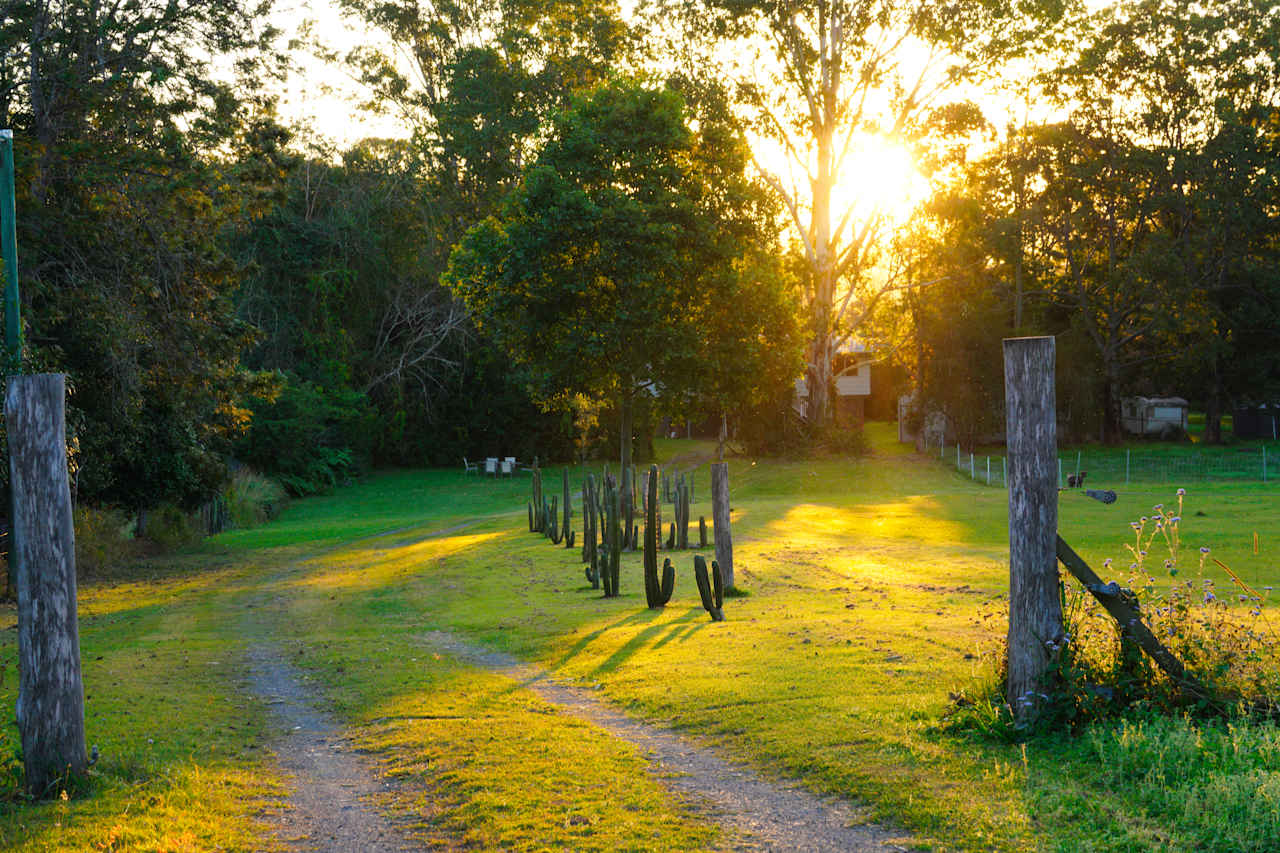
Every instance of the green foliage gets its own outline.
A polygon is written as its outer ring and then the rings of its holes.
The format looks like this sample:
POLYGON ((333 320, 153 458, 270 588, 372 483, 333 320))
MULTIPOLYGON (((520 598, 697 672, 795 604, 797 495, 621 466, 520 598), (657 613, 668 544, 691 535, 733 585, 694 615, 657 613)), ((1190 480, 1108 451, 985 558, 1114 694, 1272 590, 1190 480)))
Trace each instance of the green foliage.
POLYGON ((101 508, 78 504, 73 509, 76 567, 78 578, 99 578, 114 576, 140 556, 138 544, 133 535, 131 519, 122 511, 110 508, 101 508))
POLYGON ((173 550, 193 546, 201 541, 205 534, 198 517, 173 504, 165 503, 145 512, 139 523, 139 536, 159 546, 164 550, 173 550))
POLYGON ((254 418, 250 429, 236 447, 238 457, 259 470, 270 472, 289 493, 298 496, 326 491, 350 479, 360 469, 356 448, 368 448, 362 433, 369 420, 363 397, 353 392, 342 393, 292 378, 274 400, 259 400, 253 405, 254 418))
POLYGON ((267 522, 275 518, 285 507, 287 499, 284 489, 276 482, 247 468, 242 468, 234 474, 221 493, 231 529, 247 529, 267 522))
POLYGON ((772 243, 769 197, 744 177, 747 150, 741 141, 708 122, 693 131, 681 97, 673 91, 652 89, 620 80, 581 99, 554 120, 546 144, 500 213, 471 229, 453 254, 446 281, 467 302, 483 331, 527 372, 543 400, 564 402, 576 394, 617 400, 625 424, 635 400, 651 389, 672 400, 714 387, 714 376, 728 364, 708 363, 703 337, 732 327, 739 335, 763 341, 762 317, 736 309, 758 282, 743 274, 743 261, 758 257, 757 247, 772 243))
POLYGON ((269 62, 270 33, 255 7, 239 0, 101 6, 76 0, 53 0, 11 6, 0 23, 3 124, 14 129, 20 268, 28 368, 65 371, 70 379, 68 422, 83 455, 77 493, 81 499, 137 508, 164 500, 189 504, 213 492, 226 474, 220 458, 246 418, 240 401, 258 380, 238 363, 255 330, 235 317, 231 298, 238 273, 220 238, 231 221, 255 213, 271 186, 280 131, 265 110, 241 98, 269 62), (212 73, 215 58, 226 52, 238 57, 232 74, 212 73))

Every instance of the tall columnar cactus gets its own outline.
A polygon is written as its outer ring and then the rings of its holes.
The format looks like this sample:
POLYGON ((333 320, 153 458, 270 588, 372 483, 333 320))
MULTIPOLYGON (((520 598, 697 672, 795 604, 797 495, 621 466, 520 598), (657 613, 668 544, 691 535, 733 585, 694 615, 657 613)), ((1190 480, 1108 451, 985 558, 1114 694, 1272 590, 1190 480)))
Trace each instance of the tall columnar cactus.
POLYGON ((660 537, 660 531, 656 509, 658 501, 657 496, 658 470, 656 466, 651 466, 646 487, 644 542, 644 577, 647 606, 651 608, 663 607, 669 601, 674 585, 674 569, 669 559, 665 560, 660 581, 657 564, 658 541, 660 537))
POLYGON ((708 544, 707 535, 707 528, 705 518, 705 516, 700 516, 699 523, 699 548, 706 548, 708 544))
POLYGON ((624 471, 624 479, 622 493, 624 531, 623 548, 630 551, 638 550, 639 546, 637 533, 638 527, 635 523, 635 498, 633 485, 634 477, 634 468, 624 471))
POLYGON ((605 496, 606 512, 606 537, 608 544, 605 565, 602 566, 601 572, 605 597, 615 597, 619 595, 619 580, 622 539, 621 520, 621 496, 618 489, 618 484, 611 477, 606 480, 605 496))
POLYGON ((572 548, 574 543, 573 532, 571 528, 572 516, 571 495, 570 491, 568 471, 567 467, 562 470, 562 487, 563 503, 562 516, 563 520, 562 527, 562 535, 565 540, 566 548, 572 548))
POLYGON ((531 532, 541 533, 545 530, 543 512, 544 504, 541 485, 541 472, 535 462, 531 476, 532 498, 533 518, 531 532))
POLYGON ((700 555, 695 555, 694 560, 695 579, 698 587, 702 605, 707 611, 713 621, 724 621, 723 609, 723 582, 718 563, 712 560, 710 575, 704 558, 700 555))
POLYGON ((548 521, 548 537, 553 544, 560 544, 565 534, 558 526, 558 497, 553 495, 547 515, 548 521))
POLYGON ((673 521, 670 525, 670 533, 665 546, 667 550, 673 550, 675 546, 676 534, 676 526, 673 521))
POLYGON ((534 514, 532 501, 527 504, 528 510, 528 526, 529 532, 534 532, 534 514))
POLYGON ((593 476, 588 474, 584 489, 584 549, 586 566, 585 571, 586 578, 591 584, 593 589, 598 589, 600 585, 600 576, 598 558, 598 537, 597 528, 599 524, 599 517, 597 513, 596 494, 596 488, 593 476))
POLYGON ((676 518, 677 532, 677 547, 682 550, 688 549, 689 504, 690 500, 689 488, 684 476, 681 475, 677 491, 676 518))

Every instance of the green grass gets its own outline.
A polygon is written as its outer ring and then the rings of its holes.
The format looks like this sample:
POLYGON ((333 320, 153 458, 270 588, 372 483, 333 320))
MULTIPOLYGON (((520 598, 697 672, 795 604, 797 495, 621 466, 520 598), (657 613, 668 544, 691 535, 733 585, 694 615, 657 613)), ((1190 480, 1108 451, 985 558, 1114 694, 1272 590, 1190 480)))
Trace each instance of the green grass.
MULTIPOLYGON (((873 457, 786 462, 735 458, 730 462, 737 580, 751 595, 726 601, 726 623, 711 623, 698 605, 689 554, 676 554, 677 584, 671 605, 659 612, 644 608, 639 554, 624 555, 621 598, 606 600, 586 585, 577 553, 525 532, 528 477, 493 482, 446 471, 388 473, 331 496, 294 502, 271 526, 218 536, 176 562, 158 582, 83 589, 82 609, 91 741, 110 744, 107 756, 139 756, 146 773, 107 765, 89 798, 38 806, 9 804, 0 816, 0 844, 40 849, 72 825, 66 847, 89 848, 110 826, 127 826, 137 847, 161 847, 161 823, 205 846, 243 848, 255 830, 253 814, 278 788, 269 757, 252 748, 271 733, 265 717, 224 670, 253 635, 270 630, 294 662, 311 672, 354 737, 403 782, 381 805, 412 818, 422 839, 492 848, 693 849, 719 842, 711 825, 642 772, 639 752, 591 726, 564 717, 514 683, 440 656, 423 637, 432 630, 450 630, 545 665, 651 720, 677 727, 773 774, 871 804, 872 815, 896 823, 919 845, 934 849, 1206 849, 1222 837, 1230 850, 1276 836, 1280 766, 1273 727, 1240 723, 1229 729, 1156 718, 1093 726, 1077 737, 1039 738, 1025 748, 952 732, 939 724, 952 692, 973 682, 996 632, 981 608, 1007 590, 1006 497, 892 443, 885 425, 872 424, 873 457), (241 777, 254 783, 213 801, 207 815, 180 805, 241 777), (245 603, 265 594, 272 604, 246 613, 245 603), (165 735, 152 745, 142 735, 154 728, 165 735), (474 521, 440 537, 427 534, 474 521)), ((1190 548, 1202 544, 1253 584, 1277 581, 1274 484, 1189 485, 1183 535, 1190 548)), ((1125 488, 1112 508, 1063 492, 1060 530, 1092 565, 1120 555, 1131 519, 1172 498, 1173 483, 1125 488)), ((713 444, 667 440, 656 445, 662 457, 707 455, 713 444)), ((693 519, 710 513, 706 466, 696 471, 693 519)), ((0 685, 0 702, 12 707, 13 678, 0 685)), ((559 470, 547 469, 547 485, 558 492, 559 470)), ((14 658, 11 631, 0 654, 14 658)))

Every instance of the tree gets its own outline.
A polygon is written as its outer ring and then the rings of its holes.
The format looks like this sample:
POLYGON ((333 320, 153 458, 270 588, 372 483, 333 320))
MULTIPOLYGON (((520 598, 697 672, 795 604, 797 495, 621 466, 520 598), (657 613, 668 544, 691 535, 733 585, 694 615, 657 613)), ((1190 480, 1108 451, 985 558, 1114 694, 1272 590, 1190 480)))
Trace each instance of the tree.
POLYGON ((137 506, 164 500, 192 502, 212 492, 225 474, 221 455, 247 416, 241 400, 261 379, 240 369, 240 354, 253 338, 253 329, 236 319, 231 298, 237 270, 219 240, 229 222, 260 209, 273 181, 277 131, 264 104, 249 101, 239 86, 255 87, 274 62, 269 47, 273 35, 256 5, 240 0, 183 0, 108 4, 79 0, 4 3, 0 26, 0 121, 15 129, 21 285, 30 367, 66 371, 72 391, 67 423, 80 447, 79 496, 137 506), (235 57, 236 72, 224 76, 213 72, 214 56, 235 57))
POLYGON ((771 164, 757 161, 757 168, 783 198, 807 263, 805 298, 809 343, 807 351, 808 417, 821 425, 831 417, 830 394, 836 378, 832 360, 842 346, 861 333, 886 299, 914 283, 886 273, 884 258, 892 223, 882 209, 835 206, 838 186, 857 191, 860 140, 871 137, 909 144, 934 132, 966 132, 981 115, 970 104, 943 104, 949 86, 995 61, 1031 47, 1038 20, 1058 13, 1058 4, 1029 5, 1025 17, 1013 18, 1002 3, 940 3, 918 0, 824 0, 802 4, 781 0, 693 0, 682 4, 687 23, 718 43, 734 42, 718 54, 740 57, 735 67, 719 72, 736 78, 752 129, 781 146, 795 180, 778 173, 771 164))
MULTIPOLYGON (((631 415, 639 394, 679 397, 707 387, 718 365, 705 363, 705 337, 732 329, 740 340, 760 340, 768 318, 737 314, 735 302, 751 288, 772 286, 781 279, 749 278, 743 274, 771 248, 769 197, 743 175, 748 157, 742 140, 710 120, 692 130, 681 95, 669 89, 652 89, 625 79, 601 88, 555 119, 547 142, 498 216, 490 217, 470 231, 454 253, 446 280, 466 301, 481 328, 523 368, 542 400, 562 404, 575 394, 618 401, 623 467, 631 464, 631 415)), ((732 355, 749 361, 755 356, 749 349, 732 355)))

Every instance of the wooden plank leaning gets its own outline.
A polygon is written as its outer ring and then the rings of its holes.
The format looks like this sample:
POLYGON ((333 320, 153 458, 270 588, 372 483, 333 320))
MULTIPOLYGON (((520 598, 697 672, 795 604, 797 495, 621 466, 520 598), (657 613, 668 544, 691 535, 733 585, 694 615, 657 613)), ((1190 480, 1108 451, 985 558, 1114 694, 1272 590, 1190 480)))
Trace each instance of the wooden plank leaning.
POLYGON ((1123 635, 1137 644, 1170 678, 1178 687, 1198 697, 1209 698, 1208 691, 1187 674, 1183 663, 1160 643, 1148 626, 1142 620, 1141 613, 1133 593, 1114 582, 1104 584, 1101 579, 1059 535, 1056 544, 1057 558, 1068 570, 1120 625, 1123 635))

